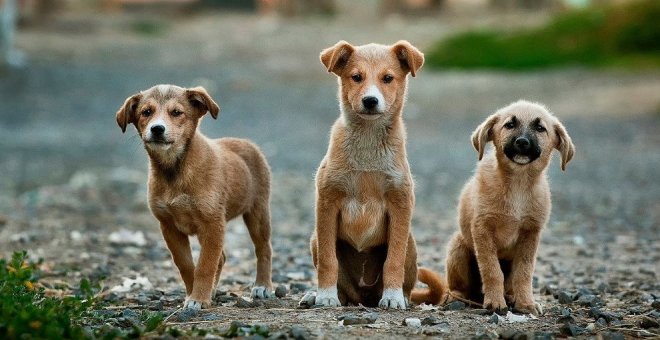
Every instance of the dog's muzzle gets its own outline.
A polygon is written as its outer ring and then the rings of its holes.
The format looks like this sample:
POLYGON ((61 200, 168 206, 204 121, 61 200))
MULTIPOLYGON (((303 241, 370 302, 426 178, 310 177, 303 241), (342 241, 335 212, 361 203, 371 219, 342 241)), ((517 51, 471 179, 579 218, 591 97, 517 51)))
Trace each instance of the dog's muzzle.
POLYGON ((528 136, 519 136, 513 138, 505 145, 504 152, 508 159, 520 165, 528 164, 539 158, 541 153, 541 150, 536 139, 528 136))

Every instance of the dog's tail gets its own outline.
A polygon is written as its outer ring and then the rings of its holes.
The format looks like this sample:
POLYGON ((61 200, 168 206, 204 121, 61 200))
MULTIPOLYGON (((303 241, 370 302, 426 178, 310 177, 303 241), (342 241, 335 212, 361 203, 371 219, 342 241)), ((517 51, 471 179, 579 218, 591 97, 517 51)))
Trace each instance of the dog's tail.
POLYGON ((410 298, 414 303, 419 304, 423 303, 436 305, 442 302, 448 292, 448 286, 444 278, 438 274, 427 268, 419 267, 417 273, 417 277, 419 281, 427 285, 429 288, 415 288, 411 293, 410 298))

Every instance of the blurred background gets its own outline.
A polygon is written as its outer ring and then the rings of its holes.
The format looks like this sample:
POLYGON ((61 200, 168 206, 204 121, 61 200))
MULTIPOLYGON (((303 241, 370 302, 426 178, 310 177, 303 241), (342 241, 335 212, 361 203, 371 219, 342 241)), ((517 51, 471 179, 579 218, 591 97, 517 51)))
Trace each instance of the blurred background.
MULTIPOLYGON (((542 250, 570 262, 578 249, 586 251, 592 261, 609 262, 611 247, 624 249, 612 266, 645 266, 658 271, 660 225, 660 1, 594 0, 313 0, 0 0, 0 248, 4 254, 20 248, 63 265, 87 262, 80 270, 98 271, 114 279, 132 269, 121 264, 145 258, 169 263, 156 223, 146 207, 146 155, 133 127, 123 134, 115 122, 115 113, 126 97, 159 83, 206 87, 222 109, 217 121, 206 116, 200 129, 210 137, 233 136, 252 139, 262 147, 274 172, 272 208, 275 252, 298 254, 302 264, 286 256, 276 259, 275 273, 291 266, 309 266, 306 242, 313 228, 314 173, 327 148, 329 128, 338 115, 336 78, 321 66, 318 52, 342 39, 357 45, 373 42, 390 44, 404 38, 425 52, 426 62, 416 78, 409 78, 409 96, 404 115, 407 126, 409 158, 416 181, 417 203, 413 228, 420 246, 420 262, 441 270, 445 242, 455 227, 456 204, 460 188, 472 173, 478 157, 469 142, 470 133, 491 112, 521 98, 544 103, 564 122, 577 147, 577 155, 562 174, 556 156, 549 170, 554 207, 542 250), (107 234, 123 230, 142 234, 157 250, 115 248, 107 234)), ((252 265, 250 244, 243 227, 233 227, 228 235, 237 267, 244 259, 246 278, 252 265)), ((167 276, 177 276, 169 267, 167 276)))

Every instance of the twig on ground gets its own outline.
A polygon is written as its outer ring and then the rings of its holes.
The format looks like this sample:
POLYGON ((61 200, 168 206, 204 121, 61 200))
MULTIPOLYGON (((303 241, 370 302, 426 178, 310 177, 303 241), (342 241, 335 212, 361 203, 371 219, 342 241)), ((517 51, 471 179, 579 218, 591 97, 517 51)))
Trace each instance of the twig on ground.
POLYGON ((478 307, 482 307, 484 305, 470 300, 466 299, 452 294, 451 292, 447 293, 453 298, 460 301, 470 305, 478 307))

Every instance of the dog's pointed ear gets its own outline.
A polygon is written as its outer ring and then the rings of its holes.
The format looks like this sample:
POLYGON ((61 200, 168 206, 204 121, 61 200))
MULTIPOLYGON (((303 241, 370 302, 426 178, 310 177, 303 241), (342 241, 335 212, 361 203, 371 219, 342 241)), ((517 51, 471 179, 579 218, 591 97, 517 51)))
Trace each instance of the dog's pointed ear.
POLYGON ((499 117, 496 113, 490 116, 476 128, 472 134, 471 138, 473 146, 477 150, 479 155, 477 159, 482 160, 485 149, 487 143, 492 140, 492 129, 499 119, 499 117))
POLYGON ((127 98, 124 103, 116 113, 116 117, 117 123, 121 129, 124 134, 128 125, 128 124, 136 122, 136 114, 137 106, 142 97, 143 96, 139 93, 127 98))
POLYGON ((199 110, 199 115, 200 117, 210 111, 212 118, 217 119, 220 109, 217 103, 212 99, 204 87, 194 87, 186 90, 186 94, 190 102, 195 108, 199 110))
POLYGON ((343 68, 347 63, 350 57, 355 50, 353 46, 349 43, 343 40, 338 42, 333 46, 325 49, 321 52, 320 57, 321 62, 326 68, 328 72, 332 72, 339 75, 339 70, 343 68))
POLYGON ((572 159, 575 153, 575 147, 570 136, 568 134, 564 126, 559 122, 555 122, 554 128, 557 138, 557 142, 555 148, 560 152, 561 156, 561 170, 564 171, 568 162, 572 159))
POLYGON ((417 72, 422 66, 424 63, 424 54, 406 40, 402 40, 395 43, 392 47, 392 51, 396 56, 400 63, 403 69, 408 72, 414 77, 416 76, 417 72))

